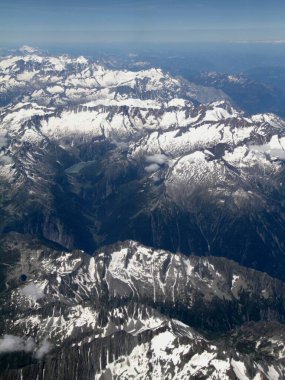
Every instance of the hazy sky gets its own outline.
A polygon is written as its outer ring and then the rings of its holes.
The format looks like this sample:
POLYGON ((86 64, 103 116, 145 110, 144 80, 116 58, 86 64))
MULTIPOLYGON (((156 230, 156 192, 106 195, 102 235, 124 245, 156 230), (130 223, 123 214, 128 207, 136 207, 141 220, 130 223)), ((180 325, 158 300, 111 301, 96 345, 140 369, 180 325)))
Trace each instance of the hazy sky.
POLYGON ((268 41, 285 41, 285 0, 158 0, 14 0, 0 0, 0 44, 5 45, 25 43, 38 45, 60 43, 135 43, 196 42, 205 41, 209 42, 268 41))

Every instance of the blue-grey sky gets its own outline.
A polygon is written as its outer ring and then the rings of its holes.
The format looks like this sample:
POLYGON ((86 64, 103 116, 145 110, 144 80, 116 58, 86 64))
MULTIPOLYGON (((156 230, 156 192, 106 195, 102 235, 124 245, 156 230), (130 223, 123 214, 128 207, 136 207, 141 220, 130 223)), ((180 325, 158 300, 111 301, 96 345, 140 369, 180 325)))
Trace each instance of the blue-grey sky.
POLYGON ((158 0, 14 0, 0 0, 0 45, 23 44, 29 44, 36 45, 70 43, 76 44, 85 43, 177 43, 200 42, 240 42, 261 41, 276 42, 285 41, 285 0, 158 0))

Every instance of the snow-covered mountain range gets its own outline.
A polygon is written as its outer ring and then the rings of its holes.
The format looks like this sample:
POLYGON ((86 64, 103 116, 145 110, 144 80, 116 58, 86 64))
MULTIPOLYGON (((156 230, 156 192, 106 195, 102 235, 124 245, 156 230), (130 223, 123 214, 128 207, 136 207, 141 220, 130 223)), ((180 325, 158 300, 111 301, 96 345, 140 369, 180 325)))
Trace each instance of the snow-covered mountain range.
POLYGON ((36 232, 69 248, 81 247, 90 251, 102 244, 130 238, 152 245, 186 253, 193 252, 227 256, 258 269, 266 269, 272 274, 281 276, 272 255, 277 255, 284 261, 283 161, 285 144, 284 121, 273 114, 247 115, 233 107, 228 97, 219 90, 195 85, 154 68, 142 71, 111 70, 84 58, 46 56, 26 47, 19 54, 2 58, 0 62, 1 88, 1 175, 5 214, 2 224, 4 230, 36 232), (81 220, 78 227, 72 224, 72 218, 65 218, 70 211, 81 220), (127 211, 123 204, 127 199, 135 206, 127 211), (110 226, 110 219, 115 223, 119 216, 122 222, 118 227, 110 226), (110 216, 106 219, 106 208, 110 216), (119 192, 121 200, 115 195, 119 192))
POLYGON ((101 249, 91 257, 80 251, 60 252, 43 246, 35 239, 13 235, 6 238, 2 243, 6 250, 18 255, 18 259, 6 279, 6 291, 1 299, 2 306, 1 323, 7 333, 0 341, 0 352, 8 352, 11 357, 16 356, 21 369, 11 369, 0 374, 0 379, 49 379, 53 378, 70 379, 154 379, 187 379, 192 378, 215 379, 282 379, 284 374, 284 326, 285 310, 281 300, 276 300, 276 294, 284 294, 285 284, 256 271, 244 268, 223 258, 210 258, 188 257, 159 250, 154 250, 131 241, 101 249), (204 333, 213 330, 214 325, 221 335, 214 339, 207 338, 204 333), (239 327, 244 321, 270 319, 274 314, 275 322, 251 322, 239 327), (24 270, 26 281, 19 279, 24 270), (21 350, 26 353, 19 356, 21 350))
POLYGON ((85 57, 51 56, 26 46, 8 56, 0 58, 0 203, 1 209, 0 276, 1 300, 3 307, 0 346, 0 379, 79 379, 84 370, 84 379, 260 379, 284 379, 284 320, 285 212, 284 193, 285 121, 273 114, 247 114, 234 106, 229 96, 219 89, 203 86, 174 77, 158 68, 136 71, 110 69, 85 57), (223 256, 278 278, 274 279, 263 273, 242 267, 229 260, 211 256, 223 256), (105 249, 101 246, 126 241, 105 249))

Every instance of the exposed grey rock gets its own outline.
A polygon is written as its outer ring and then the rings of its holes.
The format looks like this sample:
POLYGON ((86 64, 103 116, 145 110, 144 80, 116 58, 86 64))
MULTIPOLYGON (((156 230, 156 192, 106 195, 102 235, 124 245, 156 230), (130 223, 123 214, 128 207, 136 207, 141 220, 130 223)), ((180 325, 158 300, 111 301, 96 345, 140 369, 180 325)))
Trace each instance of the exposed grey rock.
POLYGON ((0 243, 7 255, 17 253, 17 263, 8 268, 5 279, 6 289, 1 295, 2 312, 1 317, 1 333, 33 338, 38 348, 44 340, 50 342, 50 351, 39 361, 32 352, 28 358, 19 352, 1 357, 2 368, 7 370, 0 375, 0 379, 97 379, 136 378, 146 379, 156 377, 168 379, 185 379, 195 375, 210 379, 235 379, 239 370, 244 370, 244 379, 252 379, 259 374, 270 374, 274 372, 277 379, 282 379, 283 355, 285 348, 283 325, 285 315, 284 298, 284 284, 262 273, 241 266, 223 258, 186 256, 148 248, 133 241, 129 241, 100 249, 92 258, 81 251, 63 252, 45 246, 28 236, 10 234, 0 243), (22 290, 32 284, 42 290, 42 296, 37 299, 22 290), (16 367, 9 369, 7 359, 16 367), (23 282, 20 276, 24 272, 27 279, 23 282))

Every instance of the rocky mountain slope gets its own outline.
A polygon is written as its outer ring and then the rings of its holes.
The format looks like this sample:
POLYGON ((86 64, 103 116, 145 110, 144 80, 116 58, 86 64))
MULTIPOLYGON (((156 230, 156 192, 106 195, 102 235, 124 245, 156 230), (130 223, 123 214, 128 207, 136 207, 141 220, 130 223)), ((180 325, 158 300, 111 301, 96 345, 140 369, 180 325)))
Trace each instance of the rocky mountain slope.
POLYGON ((6 335, 0 339, 1 379, 151 379, 155 377, 162 379, 282 379, 284 374, 284 326, 279 323, 285 319, 284 294, 284 283, 259 272, 245 268, 223 258, 209 258, 190 257, 145 247, 138 243, 130 241, 103 248, 91 257, 80 251, 62 252, 45 246, 39 241, 27 236, 9 234, 1 242, 1 248, 11 255, 16 256, 15 265, 9 266, 4 279, 5 289, 1 294, 1 325, 6 335))
POLYGON ((69 248, 82 248, 90 252, 99 246, 120 240, 135 239, 152 246, 181 252, 225 256, 257 269, 264 270, 273 275, 284 279, 284 271, 278 269, 284 265, 284 170, 283 165, 285 141, 284 121, 273 114, 246 115, 242 111, 234 109, 229 100, 222 92, 192 84, 156 69, 141 71, 109 70, 84 58, 58 57, 47 56, 25 48, 17 55, 1 58, 0 64, 2 109, 0 117, 1 129, 1 165, 0 170, 1 180, 0 197, 3 214, 0 224, 2 231, 27 232, 40 235, 69 248))

